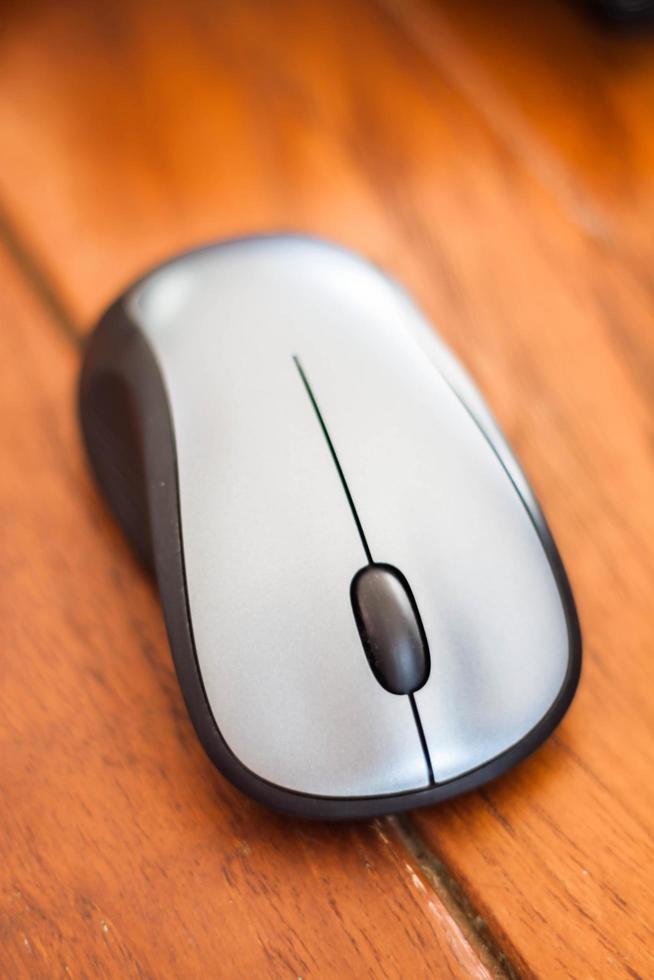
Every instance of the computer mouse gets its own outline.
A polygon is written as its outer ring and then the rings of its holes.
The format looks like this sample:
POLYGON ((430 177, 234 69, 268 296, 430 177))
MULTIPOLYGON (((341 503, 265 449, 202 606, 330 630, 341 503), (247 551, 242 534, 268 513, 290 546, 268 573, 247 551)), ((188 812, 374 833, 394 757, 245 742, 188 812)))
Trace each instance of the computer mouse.
POLYGON ((571 702, 580 674, 581 638, 573 597, 559 554, 535 496, 473 382, 402 288, 367 261, 336 245, 300 235, 269 235, 214 244, 175 258, 136 281, 104 314, 85 348, 78 401, 84 441, 97 481, 138 555, 156 578, 179 682, 195 729, 211 760, 235 785, 259 801, 293 815, 333 819, 365 817, 432 804, 494 779, 534 750, 557 725, 571 702))

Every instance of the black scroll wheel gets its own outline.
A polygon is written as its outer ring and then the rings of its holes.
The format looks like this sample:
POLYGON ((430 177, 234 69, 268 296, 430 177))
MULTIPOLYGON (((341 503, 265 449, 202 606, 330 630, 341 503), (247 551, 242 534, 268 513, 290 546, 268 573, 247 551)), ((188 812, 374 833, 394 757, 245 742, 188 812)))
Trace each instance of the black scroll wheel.
POLYGON ((419 613, 408 583, 400 571, 390 565, 373 563, 359 570, 351 583, 351 600, 357 626, 366 655, 372 670, 380 684, 389 692, 404 695, 413 693, 422 687, 428 679, 430 668, 429 649, 419 613))

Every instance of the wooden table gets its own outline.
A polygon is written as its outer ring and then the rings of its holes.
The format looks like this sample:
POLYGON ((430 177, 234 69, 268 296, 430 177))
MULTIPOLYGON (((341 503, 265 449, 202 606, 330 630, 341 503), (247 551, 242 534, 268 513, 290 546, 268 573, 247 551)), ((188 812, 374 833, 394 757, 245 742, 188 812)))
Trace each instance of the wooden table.
POLYGON ((485 0, 221 0, 15 2, 3 3, 0 38, 0 365, 3 405, 0 489, 1 682, 0 976, 5 977, 654 977, 653 895, 654 291, 654 36, 609 35, 572 3, 485 0), (156 597, 92 485, 81 451, 74 405, 80 341, 106 302, 147 266, 201 241, 273 228, 306 229, 356 247, 406 283, 478 380, 543 501, 573 582, 584 632, 586 661, 578 697, 559 730, 535 756, 483 791, 400 820, 333 826, 281 819, 242 797, 208 764, 191 729, 173 672, 156 597))

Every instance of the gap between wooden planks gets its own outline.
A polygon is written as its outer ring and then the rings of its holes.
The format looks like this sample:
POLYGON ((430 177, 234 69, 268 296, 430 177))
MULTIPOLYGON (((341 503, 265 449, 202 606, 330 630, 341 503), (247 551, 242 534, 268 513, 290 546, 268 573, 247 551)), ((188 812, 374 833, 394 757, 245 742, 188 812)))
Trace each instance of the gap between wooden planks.
POLYGON ((410 286, 479 380, 545 503, 576 590, 586 642, 586 662, 579 698, 554 740, 515 773, 479 794, 415 817, 414 823, 468 893, 520 970, 549 976, 646 975, 652 972, 652 784, 650 600, 654 575, 654 475, 651 462, 652 294, 645 258, 651 218, 651 156, 644 126, 653 72, 642 59, 629 71, 629 51, 614 40, 607 70, 595 29, 564 5, 529 5, 537 26, 521 27, 518 16, 492 19, 482 3, 444 6, 397 2, 390 14, 388 4, 225 3, 219 14, 202 3, 103 7, 69 2, 29 20, 10 4, 2 45, 0 112, 4 162, 0 187, 8 213, 78 322, 90 320, 125 281, 168 253, 209 237, 290 224, 333 236, 370 254, 410 286), (591 123, 608 107, 614 150, 591 123), (620 163, 624 179, 606 180, 607 160, 620 163), (587 155, 569 151, 570 133, 578 133, 587 155))

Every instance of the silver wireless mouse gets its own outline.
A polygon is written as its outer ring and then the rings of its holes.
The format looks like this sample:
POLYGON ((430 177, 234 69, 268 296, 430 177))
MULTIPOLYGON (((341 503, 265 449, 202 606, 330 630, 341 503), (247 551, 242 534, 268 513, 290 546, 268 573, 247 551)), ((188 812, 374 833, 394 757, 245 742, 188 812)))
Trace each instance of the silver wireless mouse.
POLYGON ((233 783, 258 800, 294 815, 328 818, 362 817, 429 805, 477 786, 504 772, 535 749, 557 725, 572 700, 580 673, 581 641, 573 597, 554 542, 528 483, 472 382, 406 294, 374 267, 341 248, 303 236, 283 235, 230 241, 188 253, 154 270, 128 289, 102 318, 86 347, 80 385, 80 415, 86 448, 100 486, 140 557, 155 572, 177 673, 196 732, 212 760, 233 783))

